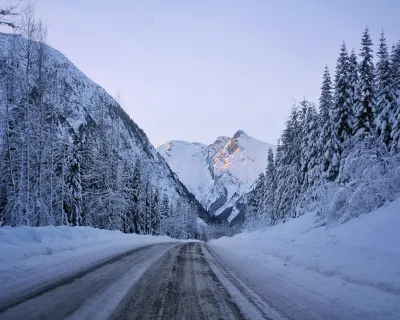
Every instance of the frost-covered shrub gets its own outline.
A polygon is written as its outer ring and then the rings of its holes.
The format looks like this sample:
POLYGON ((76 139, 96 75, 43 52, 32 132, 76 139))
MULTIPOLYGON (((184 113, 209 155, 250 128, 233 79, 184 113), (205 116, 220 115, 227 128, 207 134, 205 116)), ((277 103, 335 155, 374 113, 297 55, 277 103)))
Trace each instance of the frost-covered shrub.
MULTIPOLYGON (((349 201, 348 197, 350 192, 348 188, 340 186, 337 186, 336 192, 334 194, 329 206, 327 206, 327 212, 325 212, 325 216, 329 217, 329 220, 335 220, 342 216, 346 210, 347 206, 348 208, 349 201)), ((325 209, 321 208, 321 212, 325 209)))
POLYGON ((365 138, 365 140, 357 141, 351 149, 346 152, 341 161, 339 174, 337 180, 340 183, 346 183, 359 178, 364 178, 369 174, 374 173, 380 177, 386 172, 385 163, 385 157, 388 157, 388 153, 385 147, 380 142, 365 138))
POLYGON ((321 216, 320 210, 321 202, 326 198, 326 194, 329 189, 329 183, 321 185, 322 184, 316 185, 305 190, 301 195, 298 202, 296 209, 297 216, 300 216, 306 213, 310 212, 314 212, 321 216))
POLYGON ((329 223, 333 223, 337 222, 341 223, 365 213, 372 211, 395 199, 395 194, 400 192, 400 156, 390 156, 385 148, 377 142, 364 141, 359 143, 342 159, 338 179, 334 182, 326 182, 308 189, 299 197, 298 204, 296 208, 298 216, 310 212, 316 212, 324 220, 329 223))
POLYGON ((355 190, 351 193, 348 201, 348 205, 344 214, 340 219, 339 222, 344 222, 361 214, 370 212, 382 206, 387 202, 394 200, 394 195, 388 184, 388 179, 380 179, 369 183, 361 182, 355 190))
POLYGON ((398 155, 397 157, 393 157, 392 160, 395 164, 392 169, 389 170, 388 175, 388 181, 390 188, 392 188, 396 193, 400 192, 400 158, 398 155))

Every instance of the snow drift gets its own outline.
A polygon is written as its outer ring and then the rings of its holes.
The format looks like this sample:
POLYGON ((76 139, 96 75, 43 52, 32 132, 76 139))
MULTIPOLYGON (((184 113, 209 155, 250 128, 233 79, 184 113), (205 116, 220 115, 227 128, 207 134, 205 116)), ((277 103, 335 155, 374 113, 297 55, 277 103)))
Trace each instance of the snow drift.
POLYGON ((177 240, 164 236, 151 236, 131 234, 124 234, 119 231, 110 231, 87 227, 45 226, 47 227, 19 227, 15 228, 7 227, 0 228, 0 282, 1 286, 0 297, 16 295, 38 285, 50 282, 76 272, 105 259, 127 252, 133 249, 152 244, 166 242, 177 242, 177 240))
MULTIPOLYGON (((232 265, 235 272, 246 273, 247 278, 254 281, 262 289, 274 292, 274 285, 287 287, 289 298, 312 304, 319 299, 324 306, 335 300, 342 308, 341 303, 348 305, 349 310, 333 310, 331 316, 343 312, 339 318, 363 318, 356 312, 366 313, 365 318, 378 319, 397 319, 400 315, 400 252, 398 227, 400 223, 400 199, 391 203, 373 212, 355 218, 337 226, 326 226, 320 223, 316 213, 308 213, 303 216, 261 231, 245 232, 230 238, 225 237, 210 241, 209 245, 222 259, 232 265), (275 278, 276 283, 271 284, 268 279, 275 278), (303 296, 298 299, 299 286, 303 296)), ((281 294, 285 291, 279 288, 281 294)), ((329 312, 328 308, 323 312, 329 312)))

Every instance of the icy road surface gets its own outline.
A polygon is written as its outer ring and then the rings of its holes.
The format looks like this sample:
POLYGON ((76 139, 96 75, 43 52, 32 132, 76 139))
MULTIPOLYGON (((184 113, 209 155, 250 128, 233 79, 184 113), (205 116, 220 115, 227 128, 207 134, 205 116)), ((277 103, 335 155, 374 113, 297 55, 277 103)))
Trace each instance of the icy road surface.
POLYGON ((45 283, 22 296, 0 302, 0 319, 153 319, 285 319, 279 314, 270 308, 249 288, 226 269, 212 258, 204 244, 197 242, 191 243, 163 243, 142 247, 112 258, 73 275, 60 279, 53 283, 45 283))

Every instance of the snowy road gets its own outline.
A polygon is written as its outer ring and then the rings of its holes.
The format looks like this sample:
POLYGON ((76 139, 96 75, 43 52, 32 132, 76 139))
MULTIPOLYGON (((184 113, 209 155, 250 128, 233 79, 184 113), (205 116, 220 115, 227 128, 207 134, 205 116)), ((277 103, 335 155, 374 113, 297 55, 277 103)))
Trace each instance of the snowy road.
POLYGON ((97 265, 51 284, 45 284, 17 299, 0 302, 0 319, 123 319, 278 319, 282 317, 267 306, 248 288, 225 269, 217 264, 202 243, 164 243, 147 246, 134 250, 97 265))
POLYGON ((44 283, 35 290, 13 299, 0 301, 0 319, 63 319, 68 317, 72 319, 80 319, 84 318, 95 319, 107 318, 114 309, 128 292, 133 285, 154 262, 167 251, 174 248, 178 243, 162 243, 140 247, 117 256, 109 260, 104 260, 86 270, 82 270, 75 274, 58 280, 52 283, 44 283))

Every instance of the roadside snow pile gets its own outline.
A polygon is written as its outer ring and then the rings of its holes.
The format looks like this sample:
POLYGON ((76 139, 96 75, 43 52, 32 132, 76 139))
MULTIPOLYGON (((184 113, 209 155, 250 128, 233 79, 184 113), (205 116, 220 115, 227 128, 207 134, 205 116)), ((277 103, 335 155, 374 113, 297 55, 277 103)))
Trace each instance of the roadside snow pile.
POLYGON ((288 286, 290 292, 295 292, 297 287, 303 287, 303 300, 307 290, 314 292, 316 296, 329 297, 348 304, 371 304, 367 306, 363 305, 361 309, 368 310, 375 306, 376 317, 387 318, 379 313, 379 304, 385 304, 387 308, 395 309, 391 315, 400 316, 399 304, 400 300, 400 198, 384 207, 336 226, 321 226, 315 214, 309 214, 258 232, 245 232, 230 238, 225 237, 209 242, 210 247, 235 270, 245 273, 251 279, 258 279, 258 284, 273 287, 267 280, 273 277, 275 281, 281 281, 280 286, 288 286))
POLYGON ((0 282, 1 286, 0 297, 12 290, 18 290, 67 275, 107 258, 144 246, 157 243, 179 241, 165 236, 145 236, 133 234, 124 234, 118 231, 110 231, 87 227, 46 226, 37 228, 29 227, 19 227, 15 228, 7 227, 0 228, 0 282))
POLYGON ((61 255, 67 253, 75 255, 85 254, 89 252, 99 254, 97 251, 107 251, 107 254, 128 250, 136 246, 154 243, 174 241, 172 238, 166 237, 141 236, 134 234, 124 234, 118 231, 110 231, 87 227, 46 226, 37 228, 31 227, 16 227, 18 228, 4 227, 0 228, 0 270, 21 261, 28 259, 61 255))

